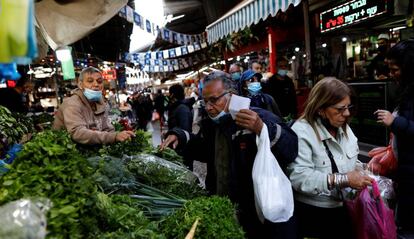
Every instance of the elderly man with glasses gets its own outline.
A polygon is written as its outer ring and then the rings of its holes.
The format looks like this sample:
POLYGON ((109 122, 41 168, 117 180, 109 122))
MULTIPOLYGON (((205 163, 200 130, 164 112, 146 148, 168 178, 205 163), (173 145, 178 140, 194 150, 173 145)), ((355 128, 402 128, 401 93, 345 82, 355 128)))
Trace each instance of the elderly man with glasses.
POLYGON ((207 162, 207 172, 206 187, 211 194, 227 196, 239 207, 238 215, 240 223, 246 232, 247 238, 294 238, 295 230, 292 221, 281 223, 271 223, 267 221, 261 225, 256 213, 252 178, 252 168, 257 151, 256 136, 260 134, 264 123, 268 127, 271 144, 271 149, 282 168, 295 159, 298 151, 297 135, 285 125, 279 117, 268 111, 258 108, 240 110, 233 121, 228 109, 230 100, 234 90, 234 84, 229 74, 217 70, 206 77, 203 92, 204 106, 208 116, 205 120, 201 120, 200 132, 196 135, 178 128, 169 131, 166 138, 161 147, 164 148, 170 145, 175 148, 179 145, 186 145, 186 155, 198 161, 207 162))

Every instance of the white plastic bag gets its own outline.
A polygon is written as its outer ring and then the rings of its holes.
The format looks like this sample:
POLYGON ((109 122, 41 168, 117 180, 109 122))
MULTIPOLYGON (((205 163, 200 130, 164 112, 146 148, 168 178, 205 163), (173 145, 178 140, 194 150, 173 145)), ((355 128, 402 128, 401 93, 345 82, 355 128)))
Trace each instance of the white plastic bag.
POLYGON ((267 126, 264 124, 261 132, 260 137, 256 136, 256 142, 258 149, 255 159, 252 172, 256 209, 259 218, 263 223, 265 218, 266 219, 272 222, 287 222, 293 214, 294 207, 292 187, 290 182, 280 167, 275 157, 270 149, 270 143, 267 126))

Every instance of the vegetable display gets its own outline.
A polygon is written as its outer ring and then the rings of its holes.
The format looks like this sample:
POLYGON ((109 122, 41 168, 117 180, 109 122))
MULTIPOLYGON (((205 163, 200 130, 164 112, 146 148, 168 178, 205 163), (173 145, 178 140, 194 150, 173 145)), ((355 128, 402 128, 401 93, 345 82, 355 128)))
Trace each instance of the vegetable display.
POLYGON ((243 238, 243 233, 235 218, 235 208, 228 199, 217 197, 200 197, 207 194, 198 184, 198 178, 182 165, 143 152, 152 153, 157 152, 161 155, 168 155, 172 161, 180 157, 170 152, 162 153, 152 147, 145 132, 139 131, 134 139, 128 142, 100 147, 80 147, 73 142, 67 132, 46 130, 35 134, 31 140, 23 145, 23 149, 10 166, 10 170, 0 177, 0 209, 11 202, 23 199, 35 200, 38 198, 50 200, 50 208, 45 213, 47 221, 47 238, 86 238, 153 239, 184 238, 195 221, 200 220, 193 234, 195 238, 243 238), (85 157, 90 154, 94 157, 85 157))
POLYGON ((164 222, 162 222, 161 227, 162 231, 167 238, 185 238, 193 224, 198 218, 199 220, 195 233, 195 238, 204 239, 218 238, 223 239, 231 239, 244 238, 244 232, 237 222, 235 212, 232 204, 229 199, 216 196, 210 197, 203 197, 188 201, 182 208, 166 218, 164 222))
POLYGON ((198 179, 194 174, 183 166, 179 165, 173 163, 153 155, 145 154, 139 154, 137 155, 125 157, 126 165, 129 171, 134 174, 137 180, 145 184, 152 186, 168 193, 174 194, 186 199, 191 199, 195 197, 205 195, 205 191, 199 186, 198 179))

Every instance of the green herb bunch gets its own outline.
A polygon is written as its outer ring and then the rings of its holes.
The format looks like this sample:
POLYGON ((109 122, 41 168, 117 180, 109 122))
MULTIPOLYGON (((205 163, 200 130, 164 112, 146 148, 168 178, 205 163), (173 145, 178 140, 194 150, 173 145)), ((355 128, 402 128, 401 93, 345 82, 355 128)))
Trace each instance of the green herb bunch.
POLYGON ((234 207, 229 199, 216 196, 210 197, 203 197, 188 201, 185 203, 184 207, 167 217, 161 224, 162 231, 167 238, 184 238, 197 218, 199 219, 199 223, 196 229, 195 238, 202 239, 220 238, 221 239, 233 239, 244 238, 244 232, 236 220, 234 207))
POLYGON ((91 177, 93 172, 84 158, 82 158, 76 150, 75 145, 66 132, 60 132, 46 131, 38 134, 29 142, 25 144, 23 150, 20 152, 12 165, 12 169, 0 179, 0 205, 15 200, 23 198, 40 197, 44 197, 49 198, 52 202, 52 207, 47 216, 48 220, 48 237, 55 238, 67 238, 68 234, 72 238, 84 238, 84 236, 98 231, 97 222, 93 214, 96 209, 95 196, 97 192, 97 187, 91 177))
POLYGON ((102 193, 98 193, 98 202, 97 204, 103 217, 106 218, 106 223, 105 228, 109 229, 101 234, 96 238, 105 238, 140 239, 144 238, 159 239, 165 238, 157 233, 159 224, 150 221, 145 217, 143 211, 142 211, 135 207, 131 207, 131 198, 126 195, 118 195, 108 196, 102 193))
POLYGON ((151 139, 151 135, 146 132, 142 130, 137 130, 135 133, 135 137, 134 137, 130 140, 122 142, 118 142, 113 144, 108 145, 104 145, 100 150, 99 148, 99 155, 107 155, 117 157, 121 157, 124 155, 133 155, 146 151, 152 150, 151 139))
POLYGON ((132 156, 126 163, 127 169, 135 176, 136 180, 142 183, 156 188, 162 191, 176 195, 184 199, 191 199, 200 196, 206 195, 206 192, 199 186, 197 177, 190 171, 183 166, 166 161, 153 155, 143 154, 132 156))

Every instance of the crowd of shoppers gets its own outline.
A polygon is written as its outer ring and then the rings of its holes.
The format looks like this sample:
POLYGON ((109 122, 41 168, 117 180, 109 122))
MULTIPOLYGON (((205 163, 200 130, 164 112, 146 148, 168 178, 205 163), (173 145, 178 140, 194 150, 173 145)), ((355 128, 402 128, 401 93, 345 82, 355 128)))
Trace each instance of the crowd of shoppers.
MULTIPOLYGON (((148 94, 138 93, 131 96, 125 104, 130 104, 138 119, 138 128, 146 129, 147 123, 154 119, 154 110, 158 113, 160 121, 168 124, 168 129, 160 148, 172 147, 184 157, 186 166, 192 170, 193 159, 207 164, 206 188, 209 193, 229 197, 238 207, 237 217, 248 238, 354 238, 352 221, 343 202, 344 192, 351 190, 358 191, 372 184, 373 178, 367 173, 366 166, 358 160, 359 151, 358 140, 349 125, 353 110, 352 91, 347 84, 333 77, 325 77, 313 87, 305 104, 304 112, 298 115, 295 89, 292 81, 287 75, 289 62, 284 58, 280 58, 277 63, 278 71, 264 83, 262 79, 261 64, 251 61, 250 68, 244 71, 241 64, 230 65, 229 73, 216 70, 205 77, 201 88, 193 87, 187 90, 181 85, 172 85, 168 90, 168 97, 160 91, 151 99, 148 94), (256 140, 265 124, 271 144, 270 149, 282 169, 290 180, 294 191, 294 215, 286 222, 275 223, 265 220, 262 224, 257 214, 251 174, 257 150, 256 140), (233 94, 249 98, 251 103, 249 108, 240 110, 233 118, 228 110, 233 94), (297 119, 288 126, 284 118, 288 116, 297 119), (197 117, 193 114, 197 108, 197 117), (195 123, 199 129, 194 130, 195 123)), ((395 79, 399 87, 399 101, 393 113, 379 108, 375 113, 378 122, 389 128, 395 136, 392 141, 394 152, 398 161, 398 168, 393 178, 396 184, 396 220, 399 238, 414 238, 414 203, 414 165, 412 161, 414 136, 414 69, 410 66, 414 64, 414 40, 406 40, 397 44, 389 50, 386 57, 391 78, 395 79)), ((103 144, 127 140, 135 135, 130 131, 115 132, 108 118, 108 108, 102 95, 103 81, 101 71, 89 66, 81 72, 78 85, 72 96, 65 99, 55 116, 54 128, 67 130, 75 141, 85 144, 103 144)), ((116 105, 116 99, 109 102, 116 105)))

